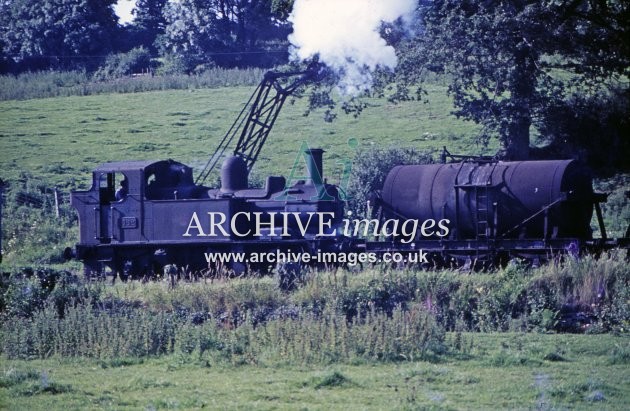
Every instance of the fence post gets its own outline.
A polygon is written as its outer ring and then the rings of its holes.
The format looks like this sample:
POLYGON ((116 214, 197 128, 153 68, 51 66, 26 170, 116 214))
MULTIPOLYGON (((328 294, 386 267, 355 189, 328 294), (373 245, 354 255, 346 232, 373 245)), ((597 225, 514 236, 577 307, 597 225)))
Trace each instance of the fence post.
POLYGON ((56 186, 54 189, 55 213, 57 219, 58 218, 60 217, 59 198, 59 192, 56 186))

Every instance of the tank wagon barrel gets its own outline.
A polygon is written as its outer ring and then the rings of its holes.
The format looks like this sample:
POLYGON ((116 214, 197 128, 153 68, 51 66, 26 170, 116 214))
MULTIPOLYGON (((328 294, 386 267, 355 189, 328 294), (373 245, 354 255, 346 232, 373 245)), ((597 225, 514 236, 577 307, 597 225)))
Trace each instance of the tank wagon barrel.
POLYGON ((434 263, 449 265, 453 263, 470 265, 475 263, 494 264, 518 257, 533 261, 546 260, 558 254, 576 254, 583 251, 596 253, 617 247, 628 248, 630 244, 629 238, 608 239, 599 203, 606 201, 607 195, 593 192, 591 174, 585 166, 573 160, 503 162, 487 157, 451 156, 453 163, 395 166, 388 174, 380 191, 375 194, 373 212, 381 222, 395 220, 402 224, 410 220, 447 222, 449 229, 446 234, 436 232, 426 237, 417 234, 412 238, 381 235, 377 241, 366 243, 365 249, 380 252, 395 250, 414 253, 421 249, 433 257, 434 263), (594 238, 590 224, 593 213, 595 208, 601 238, 594 238))
POLYGON ((567 237, 590 238, 590 224, 594 200, 591 177, 587 169, 572 160, 557 161, 482 162, 397 166, 392 169, 385 180, 382 192, 382 202, 385 207, 385 213, 400 218, 425 220, 430 219, 448 219, 452 226, 452 238, 459 239, 484 238, 550 238, 567 237))

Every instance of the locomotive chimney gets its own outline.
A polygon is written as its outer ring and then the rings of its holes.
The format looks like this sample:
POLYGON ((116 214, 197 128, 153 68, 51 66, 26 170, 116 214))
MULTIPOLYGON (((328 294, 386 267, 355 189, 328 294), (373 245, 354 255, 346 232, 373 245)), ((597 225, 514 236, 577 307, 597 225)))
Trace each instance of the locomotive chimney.
POLYGON ((308 184, 319 185, 323 184, 323 159, 322 161, 324 150, 317 148, 315 149, 309 149, 305 150, 306 156, 306 161, 307 169, 309 180, 308 184))

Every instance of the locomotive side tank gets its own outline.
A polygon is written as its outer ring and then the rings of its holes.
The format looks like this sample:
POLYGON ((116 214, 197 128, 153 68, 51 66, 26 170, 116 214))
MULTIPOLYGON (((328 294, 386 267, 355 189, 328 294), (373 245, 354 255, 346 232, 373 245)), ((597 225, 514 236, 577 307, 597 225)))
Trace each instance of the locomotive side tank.
POLYGON ((501 238, 591 238, 590 222, 593 208, 592 179, 587 169, 574 160, 561 161, 485 162, 468 162, 441 164, 397 166, 391 170, 385 181, 381 195, 384 213, 388 218, 429 220, 449 219, 450 239, 501 238))

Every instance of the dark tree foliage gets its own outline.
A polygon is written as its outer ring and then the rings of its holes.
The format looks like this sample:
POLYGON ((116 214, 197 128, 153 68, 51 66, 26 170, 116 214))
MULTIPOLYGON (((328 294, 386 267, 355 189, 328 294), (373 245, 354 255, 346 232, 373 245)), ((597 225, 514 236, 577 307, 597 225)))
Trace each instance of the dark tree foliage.
POLYGON ((271 4, 272 12, 275 16, 281 20, 286 20, 290 14, 293 8, 294 0, 272 0, 271 4))
POLYGON ((156 40, 164 34, 167 23, 164 13, 164 9, 169 0, 137 0, 133 12, 134 18, 131 28, 137 44, 146 48, 155 54, 157 50, 156 40))
POLYGON ((611 176, 620 171, 630 171, 630 102, 630 93, 628 89, 615 88, 591 94, 578 93, 547 108, 544 118, 540 121, 539 130, 541 136, 545 136, 548 145, 541 149, 533 149, 531 154, 537 158, 557 158, 578 157, 586 162, 597 171, 600 176, 611 176))
POLYGON ((0 3, 0 69, 7 72, 10 68, 18 71, 44 69, 70 69, 85 68, 91 71, 97 68, 109 54, 125 53, 134 48, 144 48, 154 55, 160 53, 168 59, 180 61, 189 69, 208 63, 226 66, 269 66, 286 62, 288 44, 286 39, 289 31, 286 21, 292 2, 288 0, 184 0, 173 2, 166 0, 137 0, 134 10, 134 22, 120 28, 113 6, 118 0, 45 0, 37 2, 28 0, 7 0, 0 3))
POLYGON ((445 75, 450 81, 449 92, 453 97, 457 115, 473 120, 486 126, 487 135, 498 135, 504 146, 506 159, 525 159, 529 157, 530 133, 534 127, 539 129, 552 110, 565 104, 576 93, 594 93, 626 81, 630 72, 629 34, 630 6, 627 1, 585 0, 564 1, 550 0, 484 0, 438 0, 433 2, 420 1, 423 23, 414 39, 399 45, 401 62, 398 79, 401 83, 409 85, 420 79, 423 71, 433 71, 445 75))
POLYGON ((117 18, 113 9, 116 0, 44 0, 40 1, 22 0, 8 0, 0 3, 0 38, 3 60, 15 62, 19 69, 37 69, 56 68, 60 69, 84 67, 93 69, 112 49, 112 40, 115 36, 117 27, 117 18))
POLYGON ((286 38, 288 30, 285 24, 281 22, 273 12, 271 0, 182 0, 176 3, 169 3, 165 12, 167 23, 162 49, 166 53, 174 53, 184 57, 194 65, 211 61, 222 66, 267 66, 287 59, 284 50, 277 55, 273 54, 279 49, 286 50, 286 38))

